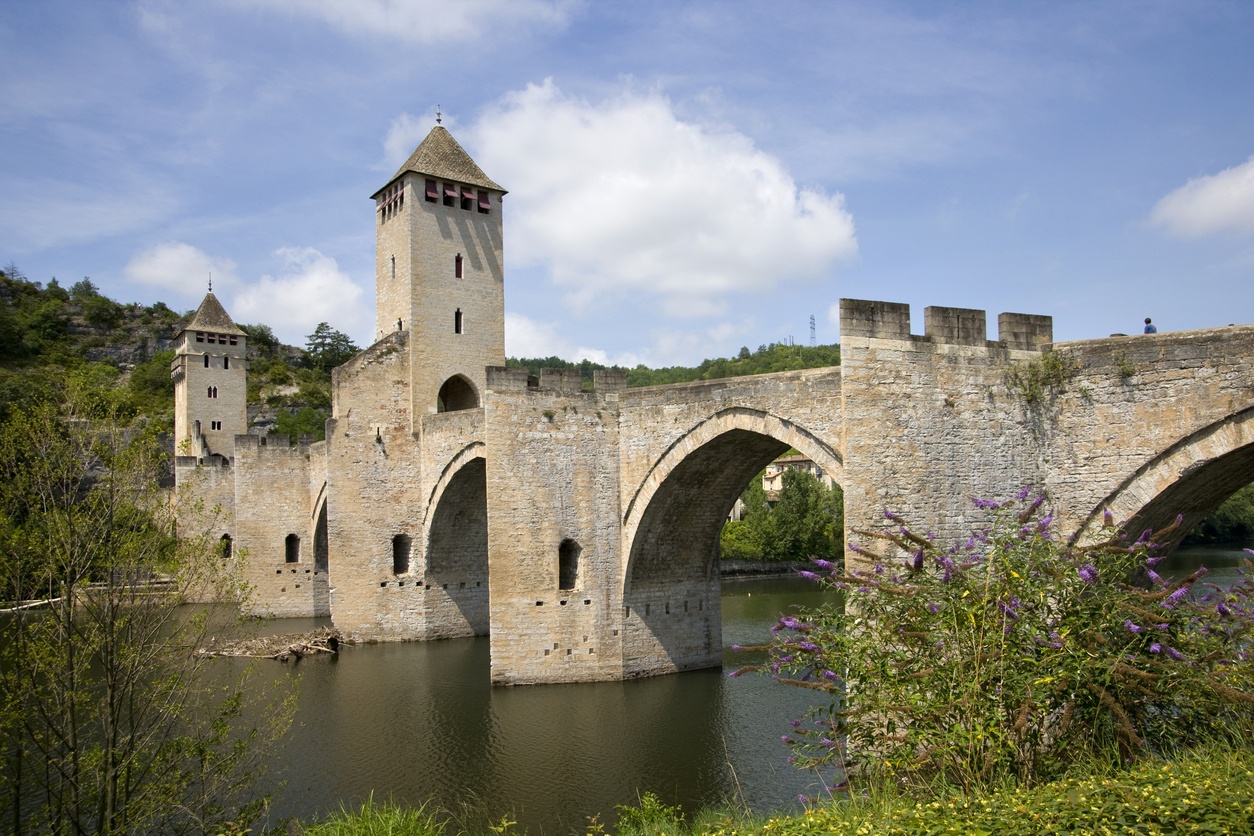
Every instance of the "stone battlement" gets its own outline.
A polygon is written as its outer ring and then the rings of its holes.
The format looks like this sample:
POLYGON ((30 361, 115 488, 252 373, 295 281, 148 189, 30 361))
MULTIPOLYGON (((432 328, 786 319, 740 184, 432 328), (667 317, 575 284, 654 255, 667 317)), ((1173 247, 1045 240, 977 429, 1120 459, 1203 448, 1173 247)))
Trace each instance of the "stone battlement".
POLYGON ((1015 350, 1038 351, 1053 342, 1052 317, 1017 313, 1002 313, 998 315, 999 340, 987 341, 986 312, 982 310, 933 306, 924 309, 925 333, 922 338, 911 333, 909 304, 855 299, 840 299, 840 322, 842 339, 851 338, 902 340, 925 340, 941 344, 972 346, 998 345, 1015 350))
POLYGON ((290 438, 284 434, 273 434, 266 436, 261 436, 253 434, 240 434, 235 436, 235 448, 237 455, 245 450, 258 450, 262 448, 281 449, 295 448, 307 452, 308 448, 316 442, 312 436, 305 435, 299 436, 296 445, 292 445, 290 438))
MULTIPOLYGON (((538 377, 530 375, 525 367, 487 367, 487 388, 497 393, 535 391, 542 391, 571 394, 583 392, 581 375, 578 369, 558 369, 542 368, 538 377)), ((622 392, 626 387, 626 374, 624 370, 609 369, 605 370, 594 370, 592 392, 607 394, 622 392)))

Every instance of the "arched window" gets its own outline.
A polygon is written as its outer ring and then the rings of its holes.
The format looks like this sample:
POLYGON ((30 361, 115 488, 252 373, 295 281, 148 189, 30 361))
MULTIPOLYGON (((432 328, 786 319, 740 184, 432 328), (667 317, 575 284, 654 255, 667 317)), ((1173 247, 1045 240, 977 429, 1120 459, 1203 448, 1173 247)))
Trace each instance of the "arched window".
POLYGON ((220 539, 220 543, 219 547, 221 555, 224 559, 230 559, 232 556, 232 537, 228 534, 223 534, 220 539))
POLYGON ((575 540, 567 538, 562 541, 559 547, 559 590, 571 590, 575 588, 578 575, 578 565, 581 552, 581 547, 575 540))
POLYGON ((285 540, 285 561, 288 563, 297 563, 300 559, 300 537, 295 534, 288 534, 285 540))
POLYGON ((393 573, 397 575, 405 574, 409 572, 411 546, 412 540, 408 535, 398 533, 392 540, 393 573))
POLYGON ((479 404, 477 394, 472 384, 465 378, 459 375, 455 375, 447 380, 440 389, 437 398, 437 412, 446 412, 477 408, 479 404))
POLYGON ((455 256, 455 278, 459 279, 463 278, 463 257, 460 253, 455 256))
POLYGON ((204 368, 210 368, 210 360, 209 355, 205 354, 207 355, 203 355, 203 364, 204 368))
POLYGON ((223 360, 223 369, 229 369, 229 356, 224 355, 223 360))
POLYGON ((457 309, 455 312, 454 323, 454 330, 455 334, 463 334, 463 315, 461 310, 457 309))

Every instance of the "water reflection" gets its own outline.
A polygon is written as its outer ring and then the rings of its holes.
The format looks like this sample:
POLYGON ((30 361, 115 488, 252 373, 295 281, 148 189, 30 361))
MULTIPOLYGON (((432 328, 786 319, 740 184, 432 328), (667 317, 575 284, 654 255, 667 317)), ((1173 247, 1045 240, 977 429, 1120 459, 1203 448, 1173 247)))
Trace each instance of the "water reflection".
MULTIPOLYGON (((484 808, 493 818, 509 812, 531 833, 582 830, 591 814, 612 823, 614 805, 634 803, 647 790, 688 809, 729 801, 761 810, 789 807, 800 792, 815 793, 812 777, 786 765, 787 750, 779 741, 789 719, 800 715, 816 695, 753 676, 730 679, 719 669, 627 682, 496 688, 489 685, 489 644, 486 638, 349 647, 336 658, 318 658, 275 669, 281 676, 302 675, 298 727, 275 757, 274 775, 287 781, 277 794, 273 822, 293 815, 305 819, 358 803, 368 795, 414 804, 431 799, 449 810, 464 804, 484 808)), ((806 582, 791 578, 725 582, 723 593, 723 634, 726 645, 761 643, 780 612, 796 604, 815 605, 823 595, 806 582)), ((296 632, 322 622, 284 619, 269 626, 274 632, 296 632)), ((729 670, 749 657, 726 649, 725 662, 729 670)))
POLYGON ((1181 578, 1204 566, 1209 570, 1205 581, 1226 588, 1236 584, 1240 579, 1239 567, 1243 566, 1243 561, 1247 558, 1254 560, 1254 556, 1243 551, 1243 547, 1248 548, 1254 547, 1254 543, 1248 544, 1223 544, 1199 546, 1191 546, 1177 550, 1168 556, 1160 566, 1160 574, 1174 578, 1181 578))

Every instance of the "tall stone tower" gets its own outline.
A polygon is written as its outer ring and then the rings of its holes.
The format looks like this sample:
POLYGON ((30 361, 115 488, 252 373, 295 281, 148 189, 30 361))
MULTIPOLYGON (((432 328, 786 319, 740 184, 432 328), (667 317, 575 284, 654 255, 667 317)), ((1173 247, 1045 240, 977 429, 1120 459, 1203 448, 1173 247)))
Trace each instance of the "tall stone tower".
POLYGON ((436 125, 389 182, 373 196, 376 203, 376 339, 397 331, 409 332, 411 356, 410 385, 412 422, 415 429, 422 414, 479 407, 486 382, 485 367, 504 365, 504 325, 502 187, 487 177, 444 127, 436 125))
POLYGON ((209 292, 190 321, 176 338, 176 355, 171 366, 171 376, 175 383, 175 442, 177 454, 202 460, 216 454, 229 459, 234 455, 234 436, 247 433, 246 398, 246 335, 232 320, 213 293, 209 292))

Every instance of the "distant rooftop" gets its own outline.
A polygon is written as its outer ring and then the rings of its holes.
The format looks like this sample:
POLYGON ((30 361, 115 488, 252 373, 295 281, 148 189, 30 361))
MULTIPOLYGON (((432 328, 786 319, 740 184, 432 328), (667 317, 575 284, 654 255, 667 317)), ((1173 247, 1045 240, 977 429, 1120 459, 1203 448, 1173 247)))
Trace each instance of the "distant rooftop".
POLYGON ((183 330, 191 330, 246 336, 245 332, 238 327, 212 292, 208 292, 198 309, 183 330))

